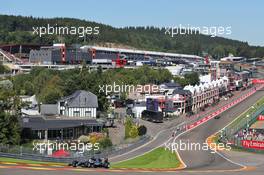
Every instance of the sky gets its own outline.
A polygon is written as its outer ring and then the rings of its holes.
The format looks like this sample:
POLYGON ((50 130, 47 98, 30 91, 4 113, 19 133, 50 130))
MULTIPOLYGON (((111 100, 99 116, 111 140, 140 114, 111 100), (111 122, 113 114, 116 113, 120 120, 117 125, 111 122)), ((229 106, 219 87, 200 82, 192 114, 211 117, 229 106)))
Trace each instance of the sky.
POLYGON ((76 0, 72 1, 68 0, 44 0, 40 1, 36 0, 2 0, 0 7, 0 14, 18 15, 40 17, 67 17, 83 19, 107 24, 115 27, 134 26, 149 26, 166 27, 183 25, 188 26, 186 25, 197 27, 226 27, 231 26, 232 33, 229 35, 223 35, 224 37, 248 42, 251 45, 255 45, 264 46, 264 0, 76 0))

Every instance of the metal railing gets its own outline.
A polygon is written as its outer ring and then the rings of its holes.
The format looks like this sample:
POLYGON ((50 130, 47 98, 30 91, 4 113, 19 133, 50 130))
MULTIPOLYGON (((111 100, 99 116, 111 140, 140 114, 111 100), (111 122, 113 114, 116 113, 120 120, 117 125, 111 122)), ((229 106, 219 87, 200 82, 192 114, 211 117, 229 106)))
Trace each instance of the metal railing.
POLYGON ((264 105, 255 110, 249 111, 250 112, 246 114, 241 116, 241 118, 237 119, 238 121, 236 122, 235 120, 234 124, 232 124, 226 127, 223 132, 228 140, 233 138, 235 137, 234 135, 239 131, 247 128, 251 125, 256 122, 259 115, 263 113, 264 109, 264 105))
POLYGON ((42 161, 55 162, 63 162, 68 163, 74 160, 86 159, 92 157, 109 157, 122 154, 134 149, 150 141, 151 137, 149 136, 142 136, 136 141, 125 146, 114 146, 106 148, 101 150, 95 151, 84 151, 81 155, 74 152, 70 151, 70 156, 66 157, 57 158, 50 155, 48 155, 47 150, 41 152, 32 148, 20 146, 0 145, 0 157, 5 157, 21 159, 30 160, 42 161))
POLYGON ((237 133, 242 130, 245 129, 249 128, 249 126, 256 122, 259 115, 264 113, 264 105, 261 106, 258 106, 256 109, 252 107, 244 114, 242 114, 239 118, 229 125, 222 130, 220 138, 220 142, 226 143, 230 143, 234 150, 235 149, 245 150, 246 151, 258 153, 264 153, 264 150, 253 149, 251 148, 246 148, 242 146, 242 142, 243 138, 237 137, 237 133))

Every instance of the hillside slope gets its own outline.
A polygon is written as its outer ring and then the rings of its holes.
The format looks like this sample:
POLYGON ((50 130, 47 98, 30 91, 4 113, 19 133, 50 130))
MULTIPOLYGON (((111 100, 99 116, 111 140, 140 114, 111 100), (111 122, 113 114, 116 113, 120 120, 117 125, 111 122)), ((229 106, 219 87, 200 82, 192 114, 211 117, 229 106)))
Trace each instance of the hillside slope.
POLYGON ((216 58, 226 56, 231 53, 237 56, 254 57, 264 57, 264 47, 249 46, 248 43, 235 40, 227 39, 220 37, 215 37, 213 38, 209 36, 200 34, 192 35, 179 35, 172 37, 164 34, 166 29, 162 28, 148 27, 137 27, 115 28, 111 26, 79 19, 67 18, 39 18, 18 16, 0 15, 0 44, 16 43, 17 44, 51 44, 55 42, 64 42, 68 44, 78 43, 82 44, 101 45, 108 45, 106 43, 114 43, 112 45, 116 45, 140 49, 190 54, 203 55, 207 53, 216 58), (99 35, 90 35, 84 38, 81 38, 75 35, 45 35, 41 37, 37 35, 33 35, 33 27, 46 26, 48 25, 55 26, 89 26, 93 27, 98 26, 100 30, 99 35))

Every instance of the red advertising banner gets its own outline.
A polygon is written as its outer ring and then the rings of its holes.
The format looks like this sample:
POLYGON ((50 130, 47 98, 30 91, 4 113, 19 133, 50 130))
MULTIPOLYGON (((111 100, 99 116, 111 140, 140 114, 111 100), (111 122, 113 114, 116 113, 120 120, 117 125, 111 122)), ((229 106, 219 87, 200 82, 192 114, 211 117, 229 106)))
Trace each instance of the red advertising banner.
POLYGON ((252 82, 254 84, 264 84, 264 79, 253 79, 252 82))
POLYGON ((244 148, 248 148, 255 149, 264 150, 264 141, 258 141, 246 140, 242 140, 241 143, 244 148))
POLYGON ((264 115, 259 115, 258 118, 259 121, 264 121, 264 115))

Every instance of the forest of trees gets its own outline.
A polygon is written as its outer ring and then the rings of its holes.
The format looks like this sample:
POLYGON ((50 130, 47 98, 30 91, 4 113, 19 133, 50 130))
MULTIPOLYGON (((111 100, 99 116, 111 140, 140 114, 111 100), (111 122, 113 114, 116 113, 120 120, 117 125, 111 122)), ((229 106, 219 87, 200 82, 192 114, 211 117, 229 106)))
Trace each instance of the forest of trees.
POLYGON ((56 103, 62 96, 66 96, 71 94, 77 90, 85 90, 90 91, 97 95, 100 111, 107 111, 109 104, 108 105, 107 95, 103 92, 101 92, 99 86, 106 85, 112 85, 114 81, 116 84, 123 85, 155 84, 159 84, 173 80, 178 82, 183 86, 189 84, 199 84, 199 78, 197 73, 188 74, 181 78, 179 77, 173 77, 171 73, 166 69, 153 69, 148 66, 143 66, 137 69, 126 69, 122 68, 116 69, 110 69, 103 72, 100 66, 97 70, 92 71, 84 65, 82 69, 63 70, 59 71, 42 68, 33 68, 29 74, 20 74, 13 77, 10 77, 6 80, 0 81, 0 143, 5 144, 19 144, 20 140, 20 129, 17 117, 21 115, 20 110, 24 104, 19 99, 19 95, 31 95, 35 94, 39 103, 56 103))
POLYGON ((165 28, 158 28, 150 26, 146 27, 133 27, 115 28, 108 25, 71 18, 54 18, 50 19, 46 18, 39 18, 16 16, 0 15, 0 44, 14 43, 19 44, 51 44, 55 42, 64 42, 67 44, 73 44, 77 43, 82 44, 88 44, 92 45, 96 44, 111 43, 121 44, 135 48, 140 49, 181 53, 198 55, 203 56, 207 53, 217 59, 226 56, 230 53, 236 56, 253 57, 264 57, 264 47, 249 46, 247 42, 244 42, 218 37, 213 38, 209 36, 200 34, 186 35, 179 35, 172 37, 165 35, 165 28), (53 35, 45 35, 41 37, 37 35, 33 35, 33 27, 47 26, 47 24, 61 26, 89 26, 93 27, 98 26, 100 29, 100 35, 88 35, 85 39, 72 35, 65 35, 61 36, 53 35))
POLYGON ((21 115, 20 111, 21 107, 21 103, 19 97, 16 93, 13 87, 12 82, 8 80, 3 80, 5 81, 0 81, 0 144, 9 145, 7 144, 15 145, 20 143, 20 126, 18 122, 18 116, 21 115))
POLYGON ((92 92, 98 96, 99 106, 99 110, 105 111, 108 107, 106 95, 105 93, 99 91, 99 86, 106 85, 112 85, 114 81, 116 84, 123 85, 129 85, 148 84, 150 83, 155 84, 159 84, 173 80, 178 81, 182 86, 189 84, 195 84, 199 83, 199 78, 197 73, 190 74, 185 76, 184 78, 174 77, 172 75, 168 70, 164 69, 159 69, 155 70, 147 66, 144 66, 137 69, 113 69, 105 71, 102 71, 100 67, 97 71, 92 71, 87 67, 80 70, 78 69, 59 71, 52 70, 40 68, 35 68, 28 74, 24 74, 18 75, 12 78, 15 92, 20 95, 31 95, 36 94, 38 101, 42 103, 55 103, 60 97, 65 96, 72 94, 75 90, 86 90, 92 92))
POLYGON ((38 101, 42 103, 55 103, 60 97, 65 96, 72 94, 75 90, 86 90, 92 92, 98 96, 99 106, 100 110, 105 110, 108 106, 105 92, 99 92, 99 85, 106 85, 113 84, 114 81, 117 84, 126 84, 131 85, 153 83, 157 83, 167 82, 172 79, 172 75, 168 70, 162 69, 154 70, 149 67, 145 66, 138 69, 115 69, 104 71, 102 71, 100 67, 97 71, 90 71, 88 67, 81 69, 82 70, 77 69, 60 71, 38 68, 33 69, 29 74, 24 74, 18 75, 12 78, 12 82, 13 82, 16 93, 22 95, 31 95, 36 94, 38 101))

